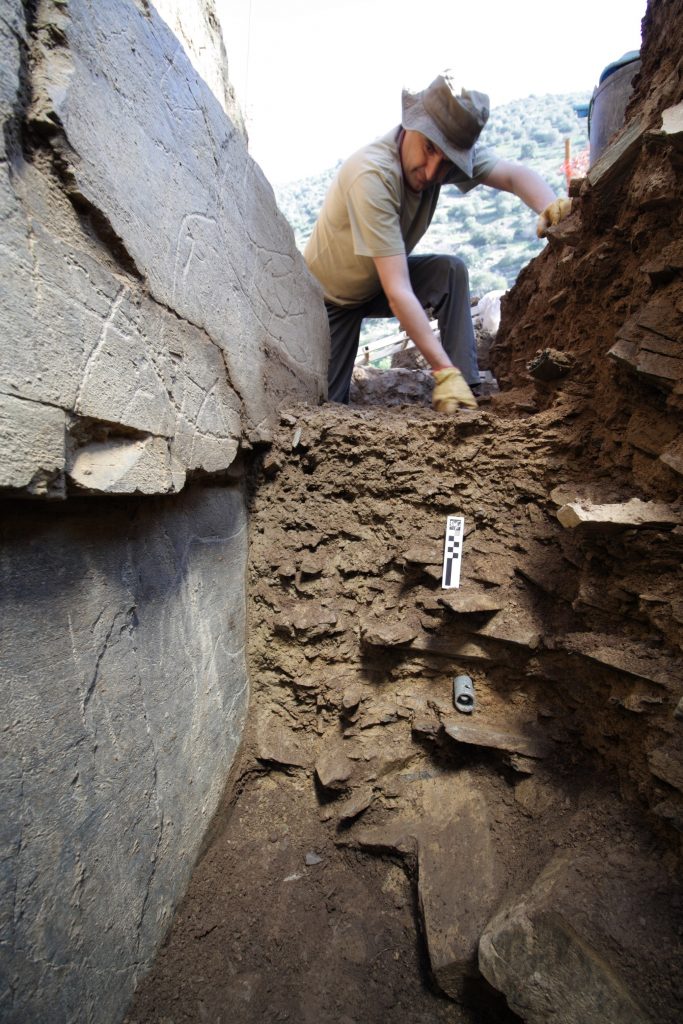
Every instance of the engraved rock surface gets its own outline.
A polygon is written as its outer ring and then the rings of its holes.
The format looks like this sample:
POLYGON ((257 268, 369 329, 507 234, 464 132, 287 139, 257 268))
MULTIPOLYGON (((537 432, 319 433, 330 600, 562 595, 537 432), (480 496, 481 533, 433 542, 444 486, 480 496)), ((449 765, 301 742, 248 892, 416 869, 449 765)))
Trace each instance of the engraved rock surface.
MULTIPOLYGON (((242 131, 198 74, 168 24, 201 22, 221 55, 212 2, 203 0, 187 5, 164 3, 165 22, 152 5, 125 0, 105 4, 76 0, 66 5, 40 2, 29 27, 19 0, 10 0, 0 31, 3 73, 0 85, 0 114, 4 127, 0 187, 4 250, 0 295, 3 341, 0 362, 0 393, 33 404, 24 408, 22 434, 28 444, 12 451, 5 442, 0 448, 3 492, 36 495, 34 448, 45 448, 47 421, 53 424, 49 450, 62 446, 61 462, 76 447, 135 432, 158 457, 158 493, 167 493, 165 465, 175 459, 183 472, 222 473, 232 464, 241 445, 268 438, 282 400, 319 401, 324 392, 329 333, 319 288, 309 275, 265 177, 248 155, 242 131), (59 417, 43 415, 45 405, 69 418, 68 445, 59 417), (35 409, 35 445, 26 434, 26 410, 35 409), (20 140, 28 135, 32 141, 31 161, 25 158, 20 140)), ((50 497, 67 496, 72 482, 52 466, 50 497)), ((117 493, 115 478, 102 480, 101 493, 117 493)), ((226 71, 221 64, 215 72, 222 82, 226 71)))
POLYGON ((247 547, 241 452, 268 436, 283 400, 317 403, 324 393, 328 337, 325 309, 266 180, 247 153, 241 118, 232 103, 213 0, 163 0, 161 15, 149 0, 4 1, 0 18, 0 186, 0 496, 5 498, 0 539, 0 674, 4 685, 0 841, 0 1014, 4 1020, 118 1022, 167 929, 224 788, 243 732, 247 703, 244 573, 247 547), (184 47, 195 25, 204 26, 187 57, 184 47), (49 504, 15 498, 62 499, 49 504))

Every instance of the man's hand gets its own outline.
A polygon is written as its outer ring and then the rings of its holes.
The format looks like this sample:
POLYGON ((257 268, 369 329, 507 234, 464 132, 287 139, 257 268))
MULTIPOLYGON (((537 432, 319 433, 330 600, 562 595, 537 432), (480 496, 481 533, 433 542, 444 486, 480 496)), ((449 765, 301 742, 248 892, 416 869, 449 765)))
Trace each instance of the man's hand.
POLYGON ((572 207, 572 198, 561 197, 556 199, 545 208, 539 216, 537 224, 536 233, 539 238, 545 237, 548 228, 557 225, 571 213, 572 207))
POLYGON ((436 383, 432 395, 433 408, 438 412, 452 413, 456 411, 460 405, 469 408, 477 408, 477 403, 473 394, 460 371, 454 367, 451 367, 432 372, 436 383))

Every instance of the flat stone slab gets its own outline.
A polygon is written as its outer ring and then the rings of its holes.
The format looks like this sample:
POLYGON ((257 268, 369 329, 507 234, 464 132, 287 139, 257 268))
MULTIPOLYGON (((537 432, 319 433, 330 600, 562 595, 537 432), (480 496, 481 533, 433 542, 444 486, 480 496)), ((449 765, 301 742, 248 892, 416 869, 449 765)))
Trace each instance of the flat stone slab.
POLYGON ((527 729, 523 732, 512 732, 469 719, 442 718, 445 733, 452 739, 459 743, 504 751, 508 753, 517 754, 534 759, 542 759, 548 756, 551 751, 551 743, 539 733, 527 729))
POLYGON ((408 565, 425 566, 440 566, 442 563, 442 551, 438 549, 436 545, 414 545, 402 554, 403 559, 408 565))
POLYGON ((619 137, 616 141, 609 145, 601 156, 593 165, 587 173, 586 181, 593 187, 603 186, 614 180, 618 176, 626 172, 640 150, 646 127, 638 121, 630 125, 619 137))
POLYGON ((561 507, 556 514, 561 524, 567 528, 573 528, 585 524, 601 526, 638 527, 668 527, 680 525, 683 519, 680 513, 666 504, 654 502, 646 502, 634 497, 629 502, 600 505, 576 502, 571 502, 561 507))
POLYGON ((484 797, 474 786, 461 785, 456 788, 450 780, 437 779, 425 785, 424 801, 428 819, 418 833, 418 897, 432 973, 440 989, 454 999, 461 999, 466 978, 477 975, 476 956, 480 934, 499 895, 495 860, 488 810, 484 797))
POLYGON ((484 646, 475 641, 453 638, 437 635, 420 636, 410 643, 410 650, 424 651, 430 654, 451 659, 458 658, 475 661, 488 662, 495 660, 494 655, 484 646))
POLYGON ((439 596, 438 601, 440 605, 460 614, 472 614, 499 611, 505 605, 505 595, 498 593, 494 594, 489 591, 477 590, 470 590, 461 588, 439 596))
POLYGON ((606 666, 671 690, 678 686, 683 672, 683 663, 680 659, 669 657, 665 654, 629 640, 595 633, 571 633, 554 639, 546 638, 546 647, 567 650, 606 666))
POLYGON ((368 850, 394 852, 418 857, 418 902, 433 978, 440 989, 455 1000, 461 1000, 466 979, 478 976, 477 953, 479 937, 501 898, 504 881, 496 858, 486 798, 474 776, 465 771, 445 778, 437 776, 413 782, 399 813, 383 826, 352 832, 352 843, 368 850))

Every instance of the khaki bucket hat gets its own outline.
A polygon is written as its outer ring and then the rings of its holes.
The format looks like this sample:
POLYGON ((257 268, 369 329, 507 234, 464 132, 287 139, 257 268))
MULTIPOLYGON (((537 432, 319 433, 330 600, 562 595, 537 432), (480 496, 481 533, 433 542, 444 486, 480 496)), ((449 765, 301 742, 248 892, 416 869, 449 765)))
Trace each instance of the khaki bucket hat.
POLYGON ((443 151, 447 158, 470 177, 473 170, 473 157, 472 150, 489 116, 489 97, 484 93, 462 89, 459 95, 454 89, 452 74, 446 71, 440 75, 425 89, 415 94, 403 89, 402 98, 402 124, 404 128, 420 132, 443 151))

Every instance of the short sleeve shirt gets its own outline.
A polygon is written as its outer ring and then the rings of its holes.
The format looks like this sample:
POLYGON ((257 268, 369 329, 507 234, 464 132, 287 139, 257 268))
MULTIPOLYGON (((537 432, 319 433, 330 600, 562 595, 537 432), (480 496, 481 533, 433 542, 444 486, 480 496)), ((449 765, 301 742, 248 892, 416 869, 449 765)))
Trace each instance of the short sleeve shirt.
MULTIPOLYGON (((436 184, 418 194, 410 190, 404 181, 398 147, 400 126, 351 156, 341 167, 329 189, 312 234, 303 255, 310 270, 322 284, 326 300, 339 305, 357 305, 376 295, 381 289, 374 261, 375 257, 409 254, 429 228, 438 201, 441 185, 436 184)), ((453 184, 464 193, 478 185, 499 159, 492 151, 475 147, 473 173, 471 178, 455 167, 442 184, 453 184)))

